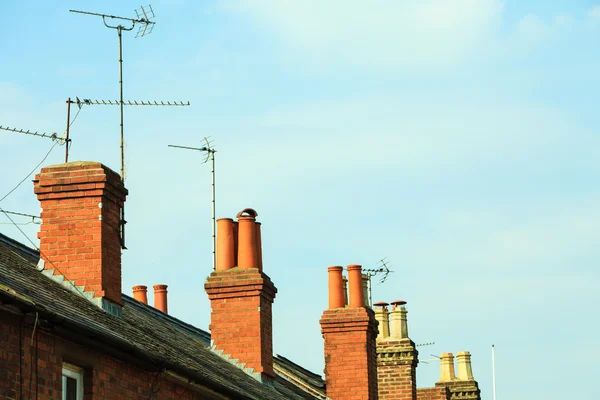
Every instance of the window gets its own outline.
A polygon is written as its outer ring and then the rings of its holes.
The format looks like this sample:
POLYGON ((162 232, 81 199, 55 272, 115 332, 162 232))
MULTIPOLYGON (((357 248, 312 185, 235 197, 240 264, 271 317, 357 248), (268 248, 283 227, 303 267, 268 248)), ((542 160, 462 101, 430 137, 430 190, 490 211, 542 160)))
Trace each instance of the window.
POLYGON ((62 374, 62 400, 83 400, 83 369, 67 363, 63 363, 62 374))

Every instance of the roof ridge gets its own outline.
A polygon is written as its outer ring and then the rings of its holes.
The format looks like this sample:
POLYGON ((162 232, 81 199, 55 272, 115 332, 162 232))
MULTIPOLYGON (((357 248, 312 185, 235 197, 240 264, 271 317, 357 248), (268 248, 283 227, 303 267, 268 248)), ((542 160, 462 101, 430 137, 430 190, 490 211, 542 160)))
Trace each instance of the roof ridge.
POLYGON ((39 257, 39 252, 37 249, 33 249, 26 245, 18 241, 7 236, 0 232, 0 242, 1 242, 15 248, 16 249, 25 252, 34 257, 39 257))

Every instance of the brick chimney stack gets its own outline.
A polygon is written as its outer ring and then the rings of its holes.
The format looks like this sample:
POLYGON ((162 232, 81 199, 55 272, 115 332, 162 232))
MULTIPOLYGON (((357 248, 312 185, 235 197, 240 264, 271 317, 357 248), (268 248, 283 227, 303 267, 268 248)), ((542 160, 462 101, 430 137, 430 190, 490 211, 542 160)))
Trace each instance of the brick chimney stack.
MULTIPOLYGON (((377 368, 379 387, 379 400, 417 400, 416 375, 416 369, 418 362, 418 352, 414 343, 408 336, 407 311, 405 307, 406 301, 398 300, 391 303, 393 308, 389 313, 390 325, 389 336, 379 335, 377 343, 377 368)), ((387 324, 387 309, 384 314, 382 310, 378 312, 387 324)))
POLYGON ((377 323, 372 310, 366 307, 362 282, 361 265, 348 265, 349 306, 345 307, 344 290, 343 268, 339 266, 329 267, 329 309, 324 312, 320 322, 324 339, 326 394, 331 400, 360 399, 377 400, 377 374, 376 351, 375 343, 377 334, 377 323))
POLYGON ((217 245, 217 267, 206 280, 205 288, 211 303, 211 322, 210 326, 212 345, 214 350, 235 360, 246 368, 257 378, 274 377, 273 364, 272 331, 272 306, 277 290, 271 280, 262 270, 262 258, 260 226, 256 221, 257 212, 252 209, 245 209, 237 215, 237 222, 227 218, 218 220, 217 245))
POLYGON ((43 168, 34 181, 34 190, 40 202, 42 223, 38 237, 40 241, 41 258, 48 274, 55 276, 63 275, 86 293, 91 300, 110 313, 120 315, 122 306, 120 220, 120 215, 127 193, 120 176, 105 166, 97 162, 72 162, 43 168))
POLYGON ((440 357, 440 380, 434 386, 439 389, 446 388, 450 394, 451 398, 459 397, 466 400, 481 400, 480 391, 478 384, 473 377, 471 366, 471 356, 469 352, 461 351, 456 354, 458 377, 455 374, 454 357, 452 353, 443 353, 440 357))

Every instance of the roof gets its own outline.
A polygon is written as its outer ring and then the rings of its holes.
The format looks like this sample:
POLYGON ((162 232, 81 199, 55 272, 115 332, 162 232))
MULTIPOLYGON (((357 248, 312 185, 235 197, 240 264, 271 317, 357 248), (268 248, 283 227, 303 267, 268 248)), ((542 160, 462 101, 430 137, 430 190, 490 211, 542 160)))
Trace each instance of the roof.
POLYGON ((122 318, 110 315, 83 297, 42 274, 35 268, 39 258, 38 253, 24 245, 0 234, 0 303, 12 303, 23 308, 34 310, 43 318, 57 322, 54 326, 56 333, 66 337, 71 334, 71 340, 92 336, 97 340, 110 345, 102 348, 119 348, 139 359, 148 360, 145 364, 152 366, 156 370, 167 370, 236 399, 309 399, 316 398, 279 376, 266 384, 258 381, 209 349, 210 334, 163 313, 128 296, 123 295, 124 305, 122 318))

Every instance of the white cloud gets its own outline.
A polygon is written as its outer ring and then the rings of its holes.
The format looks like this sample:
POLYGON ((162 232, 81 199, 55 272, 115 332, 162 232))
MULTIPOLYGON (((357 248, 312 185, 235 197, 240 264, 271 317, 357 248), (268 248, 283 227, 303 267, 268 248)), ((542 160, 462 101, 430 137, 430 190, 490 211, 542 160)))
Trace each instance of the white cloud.
POLYGON ((593 7, 588 11, 588 15, 592 20, 596 21, 600 21, 600 5, 597 5, 593 7))
POLYGON ((541 20, 537 15, 533 14, 528 14, 519 21, 517 25, 517 32, 519 37, 530 42, 537 42, 545 39, 552 33, 553 27, 546 23, 541 20))
POLYGON ((325 63, 338 62, 373 68, 442 68, 460 64, 468 54, 478 48, 498 19, 502 10, 502 2, 498 0, 465 0, 379 1, 339 0, 322 1, 314 0, 295 1, 273 0, 240 0, 224 5, 227 9, 246 13, 273 30, 299 49, 325 63))

